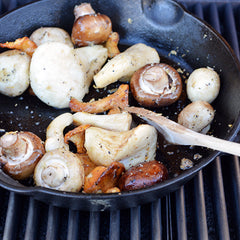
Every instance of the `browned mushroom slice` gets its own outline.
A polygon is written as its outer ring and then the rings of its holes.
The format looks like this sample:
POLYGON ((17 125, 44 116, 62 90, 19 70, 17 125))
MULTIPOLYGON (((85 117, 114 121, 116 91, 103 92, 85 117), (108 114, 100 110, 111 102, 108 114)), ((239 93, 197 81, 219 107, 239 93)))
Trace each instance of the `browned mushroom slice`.
POLYGON ((81 161, 84 168, 85 177, 86 176, 91 172, 91 171, 97 167, 97 165, 91 161, 91 160, 87 154, 83 153, 79 154, 78 153, 76 154, 77 156, 80 160, 81 161))
POLYGON ((92 102, 86 102, 88 103, 81 102, 74 98, 73 97, 70 101, 69 107, 73 112, 77 112, 81 111, 91 113, 99 113, 118 107, 123 108, 127 106, 128 106, 128 96, 129 88, 128 84, 123 84, 119 86, 118 90, 114 93, 102 99, 92 102))
POLYGON ((119 181, 119 188, 123 191, 130 191, 134 190, 141 189, 152 186, 157 183, 161 182, 167 179, 168 175, 168 172, 166 167, 161 163, 155 160, 151 161, 142 163, 138 165, 128 169, 122 176, 119 181))
POLYGON ((75 144, 75 145, 77 149, 77 153, 85 153, 86 151, 85 147, 84 149, 85 134, 85 130, 91 126, 90 124, 84 124, 86 125, 81 125, 75 128, 67 133, 64 138, 64 142, 67 144, 70 141, 75 144))
POLYGON ((113 162, 108 168, 101 166, 96 167, 92 172, 85 177, 84 190, 85 193, 102 193, 100 192, 106 193, 108 190, 113 188, 117 186, 119 179, 124 171, 125 171, 124 165, 118 162, 113 162))
POLYGON ((131 79, 130 85, 131 91, 134 97, 140 105, 147 107, 157 107, 166 106, 171 104, 178 100, 181 94, 182 90, 182 83, 181 78, 179 74, 175 69, 168 65, 163 63, 160 64, 156 63, 154 64, 149 64, 144 66, 134 73, 131 79))
POLYGON ((17 39, 13 42, 0 43, 0 47, 4 48, 15 49, 20 50, 25 52, 29 55, 32 56, 33 53, 37 47, 37 45, 27 37, 25 37, 17 39))
POLYGON ((5 134, 0 138, 0 161, 3 165, 3 171, 10 175, 15 179, 20 180, 28 178, 34 172, 34 168, 45 152, 44 147, 42 141, 39 137, 34 134, 30 132, 9 132, 5 134))

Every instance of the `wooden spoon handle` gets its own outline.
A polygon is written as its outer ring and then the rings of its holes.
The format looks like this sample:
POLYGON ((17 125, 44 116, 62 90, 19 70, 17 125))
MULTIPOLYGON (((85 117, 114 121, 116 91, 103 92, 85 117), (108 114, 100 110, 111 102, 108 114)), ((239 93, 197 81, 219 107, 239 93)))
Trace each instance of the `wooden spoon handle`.
POLYGON ((238 143, 232 142, 214 137, 196 132, 189 129, 185 127, 154 112, 147 110, 143 108, 133 107, 127 107, 123 110, 129 111, 128 112, 136 114, 141 118, 145 120, 150 124, 154 126, 165 138, 169 142, 173 144, 186 145, 192 145, 204 147, 235 155, 240 156, 240 144, 238 143))

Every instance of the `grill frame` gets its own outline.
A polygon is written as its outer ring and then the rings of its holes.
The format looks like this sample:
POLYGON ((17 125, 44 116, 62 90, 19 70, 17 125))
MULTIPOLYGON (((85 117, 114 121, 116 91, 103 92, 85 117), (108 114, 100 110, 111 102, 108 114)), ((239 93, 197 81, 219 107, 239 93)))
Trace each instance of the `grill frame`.
MULTIPOLYGON (((29 197, 20 195, 0 188, 0 239, 80 239, 125 239, 238 239, 240 235, 240 171, 239 158, 235 156, 224 155, 216 158, 213 162, 198 173, 195 178, 174 192, 167 195, 149 204, 139 206, 129 209, 106 212, 87 212, 61 208, 56 207, 39 202, 29 197)), ((233 3, 207 3, 203 2, 193 3, 182 2, 184 6, 199 17, 205 20, 224 36, 239 58, 239 45, 237 27, 239 27, 240 21, 240 3, 235 2, 233 3), (231 30, 226 31, 227 28, 231 30)), ((17 1, 10 1, 9 6, 18 7, 17 1)), ((0 4, 0 10, 4 9, 7 5, 0 4)))

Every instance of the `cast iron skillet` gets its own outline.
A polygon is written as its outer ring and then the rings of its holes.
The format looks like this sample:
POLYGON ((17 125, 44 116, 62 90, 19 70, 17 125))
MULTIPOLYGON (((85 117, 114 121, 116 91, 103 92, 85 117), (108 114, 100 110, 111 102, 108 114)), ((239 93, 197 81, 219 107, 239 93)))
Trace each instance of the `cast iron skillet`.
MULTIPOLYGON (((214 68, 220 75, 221 81, 221 90, 219 96, 213 103, 216 113, 215 121, 212 128, 215 136, 229 140, 233 140, 237 134, 240 126, 239 112, 240 86, 240 65, 232 50, 223 38, 209 26, 189 13, 179 4, 171 0, 136 0, 132 1, 124 0, 104 0, 100 1, 94 0, 91 3, 94 9, 109 16, 113 23, 113 30, 119 32, 121 39, 120 43, 124 47, 140 42, 145 43, 157 49, 163 61, 170 62, 177 68, 181 67, 182 71, 190 72, 196 68, 209 66, 214 68), (233 127, 229 128, 230 123, 233 127)), ((204 150, 202 159, 195 162, 194 168, 184 171, 179 170, 179 162, 173 158, 165 160, 165 164, 169 167, 171 176, 169 180, 147 189, 131 192, 124 192, 120 194, 100 194, 96 195, 77 193, 66 193, 32 186, 31 183, 27 186, 12 179, 0 170, 0 186, 11 191, 32 196, 37 199, 53 205, 82 210, 96 210, 117 209, 131 207, 152 201, 171 191, 176 190, 190 179, 201 169, 215 159, 220 152, 204 150), (175 161, 177 167, 174 168, 175 161)), ((79 0, 43 0, 18 9, 0 18, 0 42, 11 41, 24 36, 29 36, 36 29, 43 26, 58 26, 70 32, 74 21, 73 12, 74 6, 83 2, 79 0)), ((7 131, 24 130, 32 131, 44 139, 45 135, 45 129, 53 118, 70 109, 57 110, 47 106, 34 97, 25 92, 21 97, 11 98, 0 95, 0 128, 7 131)), ((165 115, 172 111, 167 108, 159 109, 165 115)), ((181 108, 181 102, 173 106, 181 108)), ((188 148, 184 148, 185 153, 191 152, 188 148)))

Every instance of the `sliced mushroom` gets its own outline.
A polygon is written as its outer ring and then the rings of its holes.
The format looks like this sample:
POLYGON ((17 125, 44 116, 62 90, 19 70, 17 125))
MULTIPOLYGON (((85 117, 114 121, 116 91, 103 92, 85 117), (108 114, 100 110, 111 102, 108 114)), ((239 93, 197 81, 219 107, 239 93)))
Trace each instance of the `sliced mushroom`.
POLYGON ((84 172, 86 177, 93 169, 97 167, 97 165, 91 161, 88 155, 84 153, 78 154, 77 152, 76 155, 80 160, 81 161, 84 168, 84 172))
POLYGON ((178 123, 194 131, 203 133, 207 133, 210 128, 211 123, 214 118, 214 110, 212 106, 207 102, 203 101, 195 101, 185 107, 180 113, 178 117, 178 123))
POLYGON ((100 115, 92 114, 84 112, 78 112, 74 114, 73 115, 73 124, 78 125, 86 124, 90 124, 94 126, 114 131, 128 131, 130 128, 132 121, 132 115, 126 112, 119 113, 108 115, 100 115))
POLYGON ((124 165, 118 162, 114 162, 110 164, 108 168, 107 167, 99 166, 94 169, 85 177, 84 189, 82 190, 86 193, 113 193, 113 189, 117 186, 119 180, 122 174, 125 170, 124 165))
POLYGON ((21 95, 29 86, 29 71, 30 63, 31 59, 30 56, 25 53, 18 50, 9 50, 0 54, 0 93, 11 97, 15 97, 21 95))
POLYGON ((3 171, 4 171, 15 179, 20 180, 25 179, 29 177, 33 174, 35 166, 41 158, 45 152, 43 143, 41 139, 33 133, 29 132, 8 132, 3 135, 0 139, 0 161, 3 165, 3 171))
POLYGON ((153 64, 148 64, 136 71, 133 75, 131 79, 130 85, 131 91, 134 97, 140 105, 147 107, 157 107, 166 106, 171 104, 178 100, 181 94, 182 90, 182 81, 180 76, 178 72, 172 67, 166 64, 162 63, 157 63, 153 64))
POLYGON ((105 15, 100 13, 96 14, 89 3, 84 3, 80 5, 74 7, 75 20, 73 25, 71 37, 74 44, 80 47, 82 46, 86 46, 92 44, 100 44, 104 42, 108 39, 108 37, 112 31, 112 25, 111 21, 109 17, 105 15))
POLYGON ((200 100, 203 101, 207 101, 205 102, 211 103, 215 100, 219 93, 220 87, 220 79, 218 74, 213 69, 209 68, 200 68, 195 70, 194 70, 189 77, 187 81, 187 93, 188 97, 192 102, 200 100))
POLYGON ((105 65, 94 77, 94 81, 97 88, 102 88, 110 84, 119 80, 130 80, 134 72, 145 65, 151 63, 159 63, 160 59, 157 51, 153 48, 141 43, 139 43, 130 47, 123 52, 117 55, 105 64, 105 65))
POLYGON ((82 64, 86 73, 86 83, 88 87, 89 87, 93 80, 93 76, 98 72, 99 72, 101 68, 106 61, 108 57, 108 52, 107 48, 106 48, 101 45, 91 45, 93 46, 88 46, 79 48, 75 48, 74 51, 75 56, 80 64, 82 64))
POLYGON ((82 99, 88 91, 89 87, 86 81, 86 73, 84 67, 78 62, 76 58, 74 49, 65 44, 58 42, 49 42, 41 45, 36 49, 32 57, 30 68, 30 83, 33 91, 39 99, 48 105, 53 107, 60 108, 64 108, 68 107, 72 96, 82 102, 82 99))
POLYGON ((154 185, 154 184, 162 182, 168 178, 168 173, 167 169, 164 164, 161 163, 155 160, 151 161, 142 163, 127 170, 121 177, 119 181, 119 188, 123 191, 132 191, 134 190, 146 188, 154 185))
POLYGON ((130 131, 119 132, 107 130, 101 128, 93 127, 88 128, 85 133, 85 143, 84 145, 90 158, 95 164, 99 165, 108 166, 115 161, 119 161, 124 164, 125 168, 127 169, 139 163, 146 161, 150 161, 154 159, 156 154, 157 134, 156 129, 151 126, 146 124, 142 124, 133 129, 129 130, 130 131))
POLYGON ((0 43, 0 47, 4 48, 15 49, 22 51, 26 53, 31 57, 37 47, 36 43, 32 41, 27 37, 24 37, 22 38, 17 39, 13 42, 0 43))
POLYGON ((37 165, 34 172, 34 180, 36 185, 39 186, 53 189, 62 191, 75 192, 79 192, 84 184, 84 169, 80 160, 74 153, 61 149, 57 149, 52 151, 47 152, 42 158, 37 165))
POLYGON ((64 136, 63 132, 66 127, 72 124, 73 120, 73 117, 71 113, 63 113, 57 117, 51 122, 47 128, 46 134, 45 149, 47 152, 56 149, 60 148, 61 149, 69 150, 69 145, 64 142, 64 136))
POLYGON ((68 144, 70 140, 70 142, 74 143, 77 149, 77 153, 85 153, 86 151, 84 147, 85 135, 85 130, 91 126, 90 124, 84 124, 86 125, 81 125, 68 132, 64 137, 64 141, 67 145, 68 144))

